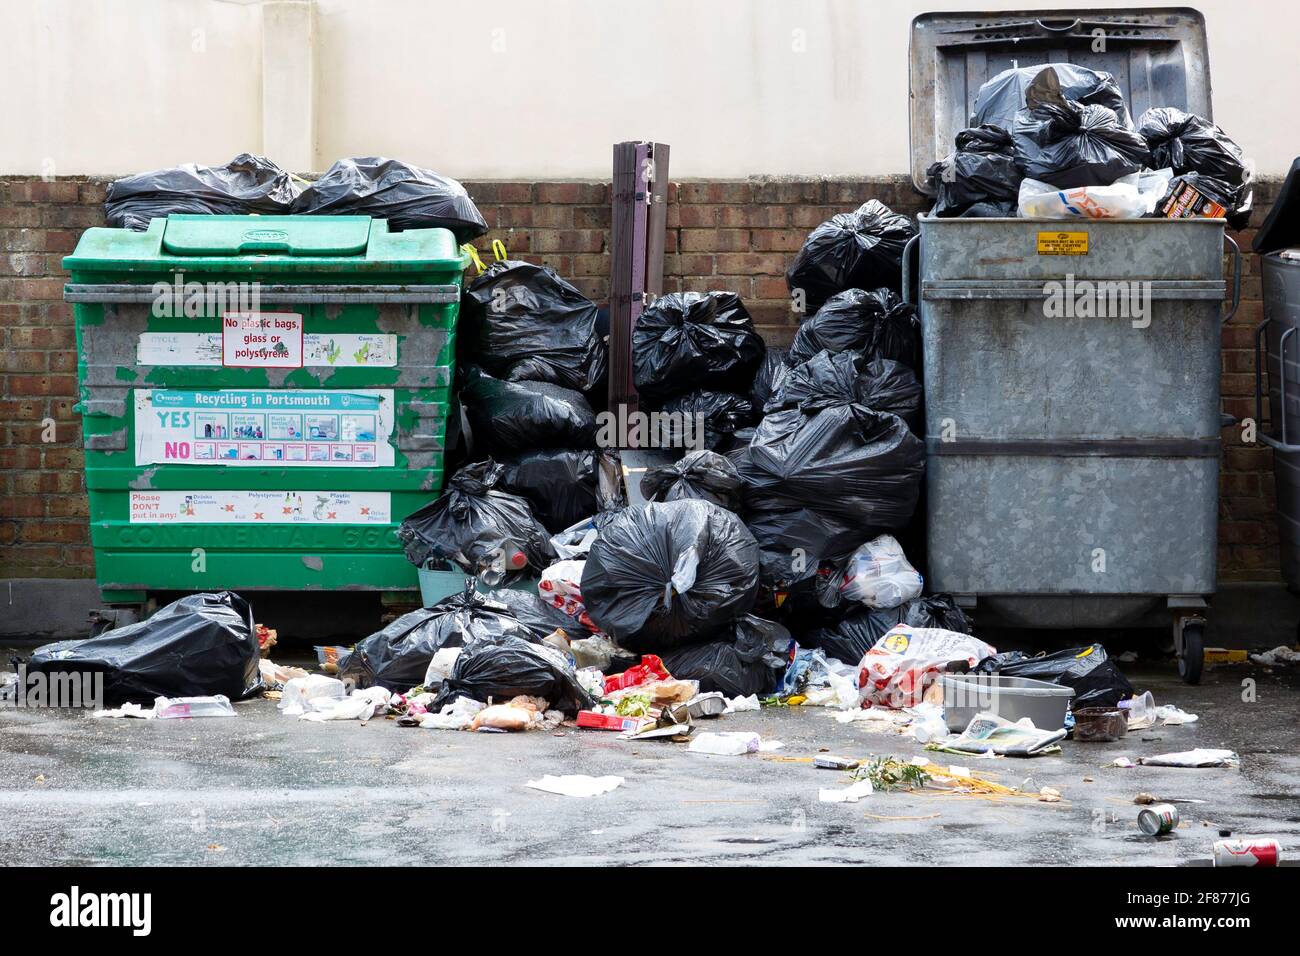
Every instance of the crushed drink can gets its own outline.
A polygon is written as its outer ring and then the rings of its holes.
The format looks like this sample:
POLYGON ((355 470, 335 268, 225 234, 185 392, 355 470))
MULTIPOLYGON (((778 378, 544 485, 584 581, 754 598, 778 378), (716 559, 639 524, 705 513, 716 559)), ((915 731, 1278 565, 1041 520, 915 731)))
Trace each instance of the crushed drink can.
POLYGON ((1139 813, 1137 820, 1139 828, 1143 833, 1149 836, 1158 836, 1165 835, 1173 831, 1178 825, 1180 818, 1176 805, 1165 803, 1157 803, 1143 808, 1139 813))
POLYGON ((1231 839, 1216 841, 1213 845, 1213 861, 1215 867, 1235 867, 1278 866, 1281 858, 1281 848, 1278 840, 1268 839, 1231 839))

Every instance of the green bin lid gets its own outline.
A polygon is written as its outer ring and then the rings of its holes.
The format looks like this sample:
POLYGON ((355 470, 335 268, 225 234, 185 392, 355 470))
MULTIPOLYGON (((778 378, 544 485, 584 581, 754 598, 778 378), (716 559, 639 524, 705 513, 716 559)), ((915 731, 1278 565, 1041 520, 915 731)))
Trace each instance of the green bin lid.
POLYGON ((361 216, 210 216, 174 215, 152 220, 145 232, 99 227, 85 230, 74 252, 63 259, 63 267, 76 275, 91 272, 128 272, 140 275, 169 271, 268 274, 359 275, 398 272, 430 274, 462 272, 469 263, 450 231, 442 228, 412 229, 390 233, 387 220, 361 216))
POLYGON ((182 256, 223 256, 253 254, 275 254, 295 256, 334 256, 357 255, 366 252, 372 219, 362 216, 315 217, 274 216, 258 217, 232 216, 173 215, 167 218, 162 247, 168 254, 182 256))

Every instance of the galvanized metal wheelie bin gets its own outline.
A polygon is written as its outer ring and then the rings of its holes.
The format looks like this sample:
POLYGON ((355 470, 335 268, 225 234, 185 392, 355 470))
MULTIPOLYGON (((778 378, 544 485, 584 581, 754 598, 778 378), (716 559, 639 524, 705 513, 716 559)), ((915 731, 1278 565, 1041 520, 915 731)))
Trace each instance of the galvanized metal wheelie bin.
POLYGON ((390 232, 386 221, 360 216, 176 216, 153 220, 147 231, 89 228, 64 264, 71 274, 64 297, 74 304, 91 533, 98 585, 105 605, 140 610, 155 592, 209 590, 370 590, 401 600, 412 599, 418 579, 394 533, 404 517, 428 501, 442 486, 444 442, 464 258, 450 232, 441 228, 390 232))
MULTIPOLYGON (((923 217, 908 256, 905 285, 915 273, 925 352, 929 585, 979 609, 981 622, 1041 629, 1171 625, 1184 680, 1200 680, 1206 610, 1215 585, 1220 428, 1220 336, 1224 297, 1224 220, 956 218, 923 217), (1106 308, 1071 307, 1083 295, 1106 308)), ((917 188, 927 190, 925 168, 951 151, 954 134, 966 125, 979 86, 1007 67, 1067 61, 1115 75, 1135 117, 1148 107, 1166 105, 1211 116, 1204 24, 1197 12, 1176 9, 1157 12, 1123 11, 924 15, 912 22, 912 175, 917 188)))
MULTIPOLYGON (((1253 247, 1259 255, 1264 318, 1255 330, 1255 405, 1260 440, 1274 449, 1273 466, 1275 475, 1281 575, 1291 593, 1300 593, 1300 251, 1300 159, 1296 159, 1266 221, 1258 229, 1253 247), (1268 407, 1264 407, 1264 377, 1267 373, 1268 407)), ((1296 635, 1300 640, 1300 623, 1296 635)))

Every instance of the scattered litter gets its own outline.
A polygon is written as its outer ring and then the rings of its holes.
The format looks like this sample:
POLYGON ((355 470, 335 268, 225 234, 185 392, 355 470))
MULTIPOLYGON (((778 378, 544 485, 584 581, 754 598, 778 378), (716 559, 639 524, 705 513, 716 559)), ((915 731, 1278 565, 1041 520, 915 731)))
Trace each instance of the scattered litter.
POLYGON ((469 730, 489 729, 514 732, 537 729, 543 726, 546 701, 526 696, 518 696, 508 703, 488 706, 478 711, 471 722, 469 730))
POLYGON ((1250 662, 1267 666, 1274 666, 1286 664, 1300 663, 1300 651, 1285 645, 1281 645, 1273 649, 1257 654, 1249 655, 1250 662))
POLYGON ((369 688, 354 690, 348 697, 342 698, 324 696, 312 698, 304 704, 304 712, 299 715, 300 719, 317 722, 337 720, 352 720, 367 721, 376 713, 386 708, 392 695, 387 689, 378 686, 369 688))
POLYGON ((1133 801, 1135 804, 1142 805, 1149 805, 1157 802, 1157 798, 1152 794, 1145 792, 1140 792, 1135 797, 1133 801))
POLYGON ((1127 769, 1135 767, 1136 765, 1134 761, 1128 757, 1122 756, 1115 759, 1112 763, 1113 766, 1118 768, 1127 769))
POLYGON ((277 707, 287 716, 300 716, 308 710, 312 701, 319 698, 343 699, 347 693, 344 683, 339 679, 323 675, 308 675, 294 678, 285 684, 277 707))
POLYGON ((870 779, 865 778, 855 782, 846 788, 839 789, 827 788, 819 788, 819 802, 828 803, 842 803, 846 802, 855 803, 861 799, 874 793, 874 786, 870 779))
POLYGON ((1197 768, 1218 767, 1236 768, 1240 766, 1240 760, 1237 754, 1231 750, 1198 748, 1193 750, 1138 758, 1138 763, 1148 766, 1181 767, 1197 768))
POLYGON ((419 726, 423 728, 453 730, 464 730, 470 727, 474 718, 486 705, 467 696, 460 696, 450 703, 444 705, 438 713, 429 712, 420 717, 419 726))
POLYGON ((1216 841, 1212 846, 1213 863, 1215 867, 1251 867, 1260 866, 1271 867, 1280 865, 1282 853, 1279 841, 1271 839, 1234 839, 1216 841))
POLYGON ((127 702, 118 708, 97 710, 93 712, 92 717, 101 719, 108 718, 127 718, 150 719, 156 717, 153 706, 147 709, 136 703, 127 702))
POLYGON ((751 732, 707 732, 695 736, 688 748, 693 753, 726 756, 735 756, 759 752, 762 747, 762 740, 759 734, 751 732))
POLYGON ((593 797, 613 791, 625 782, 624 777, 611 775, 598 777, 586 775, 552 775, 548 774, 537 780, 529 780, 525 785, 529 788, 560 795, 580 797, 593 797))
POLYGON ((754 711, 760 711, 761 707, 757 695, 749 695, 749 696, 726 699, 726 706, 722 713, 727 714, 754 711))
POLYGON ((304 677, 308 676, 308 671, 299 667, 275 664, 263 656, 259 661, 259 671, 264 685, 270 690, 283 690, 283 686, 291 679, 304 677))
POLYGON ((990 753, 1002 756, 1028 757, 1059 752, 1058 742, 1067 735, 1064 729, 1038 730, 1027 717, 1013 723, 990 713, 981 713, 974 718, 962 734, 941 744, 933 743, 927 745, 927 749, 969 753, 990 753))
POLYGON ((1039 802, 1058 803, 1062 799, 1060 791, 1050 787, 1045 786, 1040 789, 1038 796, 1039 802))
POLYGON ((172 698, 160 697, 154 701, 154 716, 158 719, 181 719, 211 717, 236 717, 236 713, 229 699, 223 695, 210 695, 172 698))
POLYGON ((996 649, 972 636, 948 630, 911 627, 902 623, 889 631, 862 657, 859 684, 862 701, 898 709, 914 706, 922 702, 925 688, 949 662, 964 661, 969 667, 996 654, 996 649))

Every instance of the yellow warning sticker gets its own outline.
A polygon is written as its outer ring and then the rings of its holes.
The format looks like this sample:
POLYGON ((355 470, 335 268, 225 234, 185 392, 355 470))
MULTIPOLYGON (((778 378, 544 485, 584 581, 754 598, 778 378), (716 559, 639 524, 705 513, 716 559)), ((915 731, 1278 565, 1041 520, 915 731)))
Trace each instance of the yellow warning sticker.
POLYGON ((1087 255, 1089 234, 1085 232, 1038 232, 1037 237, 1037 251, 1039 255, 1087 255))

